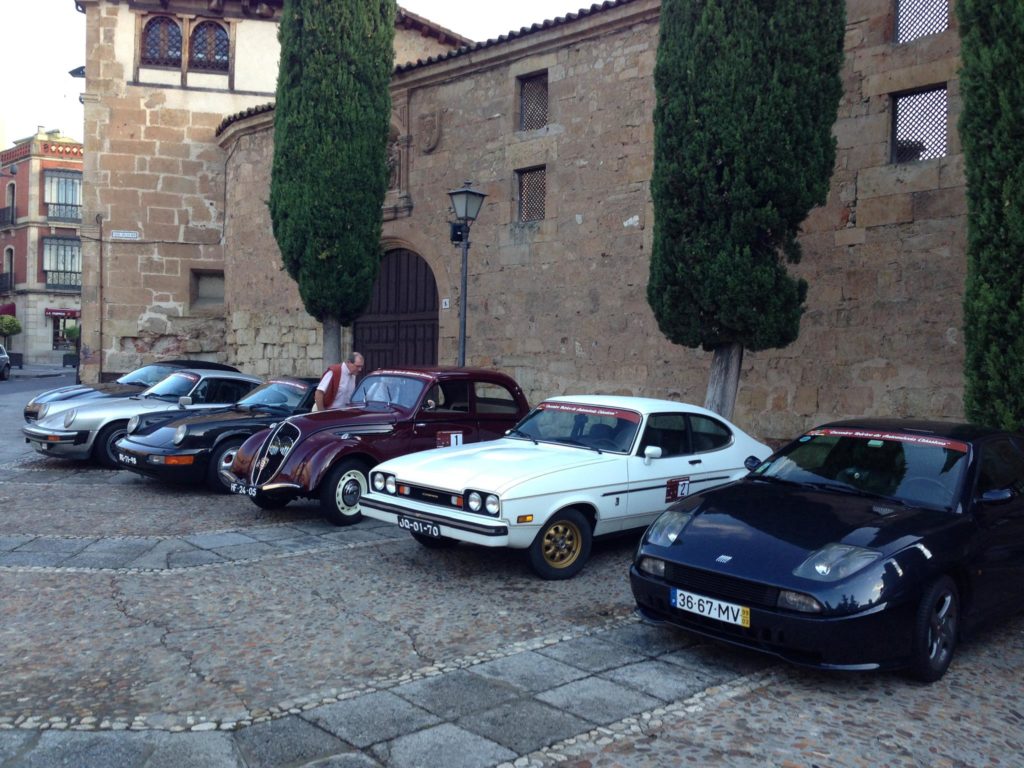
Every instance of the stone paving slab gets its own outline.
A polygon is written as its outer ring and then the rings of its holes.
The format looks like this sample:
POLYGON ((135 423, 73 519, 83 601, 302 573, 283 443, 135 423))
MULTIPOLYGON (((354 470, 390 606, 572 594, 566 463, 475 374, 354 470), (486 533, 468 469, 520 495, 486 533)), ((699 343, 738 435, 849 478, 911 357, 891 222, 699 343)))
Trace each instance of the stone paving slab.
POLYGON ((529 754, 549 745, 588 731, 593 725, 578 717, 533 699, 526 699, 506 703, 489 710, 464 716, 456 724, 509 749, 519 755, 529 754))
POLYGON ((444 766, 448 768, 486 768, 500 762, 514 759, 518 756, 507 748, 450 724, 446 723, 375 746, 371 752, 390 768, 425 768, 429 766, 444 766))
POLYGON ((315 708, 304 716, 318 726, 360 749, 442 723, 440 718, 389 691, 380 691, 344 701, 315 708))
POLYGON ((565 711, 599 725, 604 725, 621 719, 632 714, 654 708, 664 702, 660 700, 609 680, 591 677, 586 679, 569 683, 538 695, 538 699, 560 710, 565 711))
POLYGON ((518 698, 520 694, 511 687, 465 670, 457 670, 445 675, 430 677, 394 688, 392 692, 411 702, 416 702, 432 713, 446 719, 454 719, 471 713, 489 709, 499 704, 518 698))
POLYGON ((346 745, 337 738, 299 717, 292 716, 264 723, 257 724, 239 731, 236 736, 236 742, 248 768, 278 768, 283 765, 295 764, 299 765, 328 757, 347 750, 346 745))

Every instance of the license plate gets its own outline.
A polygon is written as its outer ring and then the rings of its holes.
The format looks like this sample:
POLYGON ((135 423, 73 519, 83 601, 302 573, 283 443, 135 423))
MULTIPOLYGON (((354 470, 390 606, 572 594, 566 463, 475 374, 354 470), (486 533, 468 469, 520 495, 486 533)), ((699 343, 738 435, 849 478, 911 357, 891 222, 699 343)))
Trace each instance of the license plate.
POLYGON ((133 466, 137 464, 137 460, 135 456, 128 455, 123 453, 118 453, 117 457, 119 462, 122 464, 129 465, 133 466))
POLYGON ((231 493, 249 496, 250 497, 255 497, 257 493, 257 487, 242 483, 232 482, 230 488, 231 493))
POLYGON ((750 624, 750 608, 725 602, 677 589, 672 589, 672 605, 678 609, 728 623, 749 628, 750 624))
POLYGON ((400 515, 399 514, 397 523, 399 527, 403 528, 412 532, 417 533, 436 538, 441 538, 440 527, 436 524, 408 518, 400 515))

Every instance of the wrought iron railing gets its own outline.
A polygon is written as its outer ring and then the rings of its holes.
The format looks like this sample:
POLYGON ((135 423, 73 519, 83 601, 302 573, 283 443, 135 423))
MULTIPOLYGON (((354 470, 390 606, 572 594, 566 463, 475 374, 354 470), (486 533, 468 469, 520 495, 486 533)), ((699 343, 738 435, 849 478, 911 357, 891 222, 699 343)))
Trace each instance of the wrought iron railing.
POLYGON ((63 203, 47 203, 47 216, 50 220, 73 221, 81 221, 81 206, 63 203))
POLYGON ((12 287, 12 275, 9 273, 0 273, 0 293, 7 293, 11 291, 12 287))
POLYGON ((0 208, 0 226, 10 225, 16 223, 17 216, 15 205, 11 205, 4 208, 0 208))
POLYGON ((81 272, 55 271, 46 271, 46 288, 53 290, 81 291, 81 272))

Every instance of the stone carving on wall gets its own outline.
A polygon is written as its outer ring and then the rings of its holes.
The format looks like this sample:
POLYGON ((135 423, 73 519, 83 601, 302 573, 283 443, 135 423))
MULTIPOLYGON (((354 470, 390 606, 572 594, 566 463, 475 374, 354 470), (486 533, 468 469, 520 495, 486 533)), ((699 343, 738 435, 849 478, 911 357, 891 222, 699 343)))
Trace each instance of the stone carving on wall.
POLYGON ((438 145, 441 137, 441 112, 438 108, 421 114, 417 117, 417 126, 418 144, 423 154, 428 154, 434 151, 438 145))
POLYGON ((396 128, 392 127, 389 133, 387 152, 387 162, 389 174, 388 190, 394 190, 399 189, 400 185, 402 152, 398 132, 396 128))

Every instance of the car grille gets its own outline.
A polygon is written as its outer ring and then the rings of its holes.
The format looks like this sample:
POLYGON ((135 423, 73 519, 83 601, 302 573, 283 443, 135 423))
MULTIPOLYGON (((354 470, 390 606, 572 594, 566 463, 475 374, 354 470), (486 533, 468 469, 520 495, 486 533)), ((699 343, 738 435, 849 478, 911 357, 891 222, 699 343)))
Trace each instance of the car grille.
POLYGON ((777 588, 728 576, 667 562, 665 580, 675 587, 703 595, 741 603, 748 606, 753 605, 771 608, 776 608, 779 591, 777 588))
POLYGON ((253 485, 261 485, 272 479, 279 471, 287 455, 283 455, 279 453, 273 454, 269 451, 274 441, 289 440, 293 451, 302 433, 290 422, 284 421, 275 428, 260 448, 253 462, 250 472, 250 480, 253 485))
POLYGON ((422 503, 440 506, 449 509, 455 509, 466 511, 461 504, 462 494, 420 486, 412 486, 401 482, 398 484, 410 490, 407 494, 402 494, 401 498, 416 500, 422 503))

